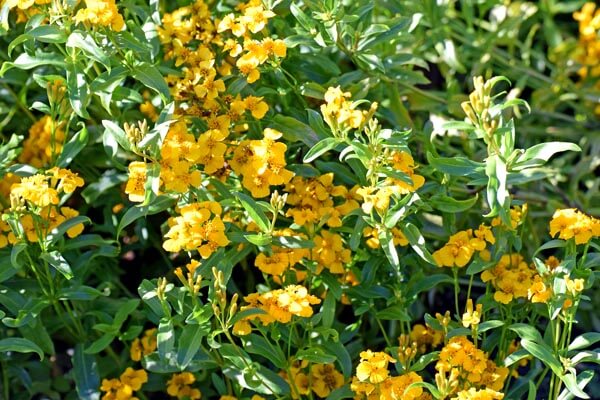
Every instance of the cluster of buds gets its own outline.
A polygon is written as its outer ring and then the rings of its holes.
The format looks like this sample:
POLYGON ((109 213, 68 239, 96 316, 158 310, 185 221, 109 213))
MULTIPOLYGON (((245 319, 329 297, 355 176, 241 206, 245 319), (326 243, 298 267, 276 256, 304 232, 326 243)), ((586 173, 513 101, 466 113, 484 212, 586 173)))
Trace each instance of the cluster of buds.
POLYGON ((447 375, 448 371, 444 370, 438 371, 435 375, 435 380, 437 388, 440 394, 440 399, 445 399, 449 397, 457 391, 459 383, 459 372, 456 368, 452 368, 449 372, 449 375, 447 375))
POLYGON ((212 271, 214 279, 213 286, 213 299, 212 306, 215 317, 221 322, 223 329, 225 329, 232 324, 232 320, 238 309, 238 294, 235 292, 228 307, 225 281, 223 271, 218 270, 213 266, 212 271))
POLYGON ((445 314, 436 313, 435 316, 436 320, 438 321, 442 328, 444 336, 444 341, 446 344, 447 340, 448 328, 451 321, 450 311, 446 311, 445 314))
POLYGON ((48 82, 46 86, 49 103, 53 115, 54 113, 63 117, 63 119, 67 119, 72 111, 71 107, 66 95, 67 88, 63 79, 55 79, 54 81, 48 82))
POLYGON ((404 369, 408 371, 411 363, 417 355, 418 349, 417 343, 415 341, 411 340, 410 335, 403 334, 399 337, 398 360, 402 365, 404 369))
POLYGON ((474 86, 474 90, 469 96, 469 100, 460 104, 463 110, 472 124, 479 127, 484 130, 490 138, 499 126, 499 115, 493 116, 490 113, 490 107, 493 106, 491 93, 495 80, 484 81, 482 76, 478 76, 473 78, 474 86))
POLYGON ((199 273, 196 277, 195 275, 195 270, 199 263, 198 261, 192 260, 193 261, 186 265, 187 272, 185 274, 181 267, 176 268, 174 273, 180 281, 189 292, 194 299, 197 297, 201 288, 202 277, 199 273))
POLYGON ((145 119, 136 123, 138 124, 132 124, 124 123, 124 129, 127 138, 130 143, 134 149, 138 149, 138 145, 149 131, 147 122, 145 119))

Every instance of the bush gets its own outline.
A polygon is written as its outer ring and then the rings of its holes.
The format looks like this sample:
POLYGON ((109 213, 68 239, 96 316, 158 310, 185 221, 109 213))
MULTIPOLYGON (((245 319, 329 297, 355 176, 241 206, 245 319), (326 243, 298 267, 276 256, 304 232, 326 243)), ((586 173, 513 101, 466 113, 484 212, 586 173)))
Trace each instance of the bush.
POLYGON ((537 399, 589 398, 598 389, 599 340, 597 277, 600 260, 599 132, 600 98, 600 8, 580 1, 320 1, 250 0, 245 4, 229 1, 1 0, 0 4, 1 64, 0 73, 0 200, 3 208, 0 226, 0 390, 4 399, 286 399, 537 399))

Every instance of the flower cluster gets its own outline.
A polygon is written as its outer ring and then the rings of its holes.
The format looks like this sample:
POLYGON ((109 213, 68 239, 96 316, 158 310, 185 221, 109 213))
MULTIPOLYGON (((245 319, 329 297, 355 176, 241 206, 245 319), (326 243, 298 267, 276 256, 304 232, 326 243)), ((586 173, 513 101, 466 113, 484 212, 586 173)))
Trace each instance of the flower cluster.
POLYGON ((243 299, 249 304, 240 308, 241 311, 252 308, 257 308, 262 309, 265 313, 251 316, 238 321, 234 327, 234 333, 241 335, 250 333, 251 327, 248 320, 258 319, 264 325, 268 325, 276 321, 282 323, 286 323, 290 322, 293 316, 305 317, 309 317, 313 315, 313 310, 311 305, 318 304, 322 301, 314 296, 309 294, 305 287, 298 285, 291 285, 282 289, 278 289, 263 293, 252 293, 243 299))
POLYGON ((293 218, 295 224, 300 226, 325 224, 333 228, 342 226, 342 217, 360 206, 356 200, 355 189, 349 190, 344 185, 333 185, 334 176, 332 172, 317 177, 313 178, 306 178, 298 176, 294 177, 285 188, 286 193, 288 193, 287 202, 291 207, 287 210, 286 215, 293 218), (336 205, 333 198, 338 198, 342 201, 336 205))
POLYGON ((221 218, 222 209, 219 203, 212 201, 188 204, 179 208, 179 216, 168 219, 169 231, 164 235, 167 239, 163 244, 163 248, 169 252, 188 251, 198 251, 202 258, 207 258, 220 247, 223 247, 229 244, 225 231, 225 226, 221 218))
POLYGON ((350 101, 351 96, 351 92, 343 92, 339 86, 335 87, 329 87, 324 96, 326 103, 321 105, 321 112, 326 123, 332 128, 333 132, 344 131, 350 129, 358 129, 365 123, 368 112, 357 109, 359 103, 350 101))
POLYGON ((384 156, 380 167, 392 169, 399 177, 387 177, 377 186, 369 186, 360 188, 357 192, 363 199, 362 210, 369 215, 373 209, 380 214, 385 213, 389 207, 391 196, 399 196, 414 192, 424 185, 424 177, 415 173, 416 165, 413 158, 408 152, 402 151, 394 151, 384 156))
POLYGON ((19 157, 19 162, 27 164, 37 168, 41 168, 51 163, 57 155, 61 152, 63 144, 65 140, 65 133, 62 127, 48 116, 46 115, 36 122, 30 127, 28 136, 23 143, 23 150, 19 157))
POLYGON ((600 236, 600 220, 589 216, 575 209, 560 209, 555 212, 550 223, 550 235, 555 238, 557 234, 560 239, 567 240, 574 238, 576 244, 581 244, 588 243, 594 237, 600 236))
POLYGON ((292 398, 297 399, 311 394, 311 391, 320 398, 327 398, 332 391, 344 385, 344 376, 337 370, 333 364, 312 364, 307 371, 308 361, 293 362, 289 369, 291 376, 288 376, 287 372, 281 370, 280 375, 290 383, 292 398))
POLYGON ((346 272, 345 265, 351 261, 351 250, 347 248, 344 248, 342 237, 338 234, 325 230, 321 230, 319 234, 314 237, 315 246, 312 250, 312 259, 316 261, 318 266, 317 273, 318 274, 325 268, 334 274, 342 274, 346 272))
POLYGON ((368 350, 360 353, 360 362, 356 369, 356 376, 352 379, 351 388, 356 394, 358 399, 389 399, 400 398, 410 400, 419 400, 427 398, 421 387, 414 387, 409 390, 406 390, 410 385, 416 382, 422 382, 422 378, 417 374, 413 372, 397 376, 389 376, 388 363, 397 361, 383 352, 375 352, 368 350))
POLYGON ((130 357, 132 361, 140 361, 142 357, 150 354, 154 352, 157 348, 157 328, 153 328, 145 331, 143 336, 140 338, 135 338, 131 345, 130 350, 130 357))
POLYGON ((167 392, 170 396, 177 397, 177 399, 181 399, 194 400, 201 399, 202 395, 199 389, 190 386, 196 381, 196 377, 192 373, 188 372, 180 372, 182 373, 173 374, 167 382, 167 392))
POLYGON ((543 283, 542 279, 533 266, 527 264, 524 259, 520 254, 514 253, 509 255, 503 255, 497 264, 492 268, 482 272, 481 276, 482 282, 491 282, 495 289, 494 298, 497 302, 507 304, 515 299, 522 298, 531 298, 533 302, 546 302, 551 294, 551 288, 543 283))
MULTIPOLYGON (((60 197, 64 194, 71 194, 79 187, 84 185, 83 179, 69 170, 55 167, 43 173, 22 178, 21 181, 13 184, 10 191, 11 210, 6 213, 17 213, 24 238, 31 242, 36 242, 40 239, 44 239, 52 230, 67 220, 79 215, 78 211, 66 206, 59 207, 60 197)), ((19 239, 6 223, 1 223, 0 248, 10 243, 16 243, 19 239)), ((83 224, 77 224, 67 229, 67 235, 71 238, 78 236, 83 230, 83 224)))
POLYGON ((501 390, 508 375, 509 369, 505 367, 498 367, 493 361, 488 359, 486 353, 479 349, 470 341, 466 337, 461 336, 457 337, 452 337, 442 349, 439 355, 439 359, 434 368, 439 372, 436 375, 436 381, 443 381, 447 374, 450 374, 449 385, 454 390, 459 390, 473 388, 484 388, 492 389, 496 391, 501 390))
POLYGON ((115 0, 85 0, 85 8, 80 9, 74 17, 75 22, 80 23, 88 23, 94 26, 109 27, 113 30, 118 31, 122 30, 125 25, 124 19, 118 10, 116 5, 115 0))
POLYGON ((234 37, 224 40, 223 45, 223 51, 228 52, 229 56, 233 58, 240 56, 235 64, 238 69, 246 78, 248 83, 255 83, 260 77, 259 66, 270 60, 277 63, 278 59, 286 56, 287 50, 285 43, 281 40, 268 37, 261 40, 253 40, 251 34, 256 34, 263 30, 266 26, 269 19, 275 16, 273 12, 265 9, 260 1, 251 1, 242 6, 242 14, 237 16, 232 13, 225 16, 217 25, 217 32, 222 33, 230 31, 234 37), (239 39, 243 39, 241 45, 239 39))
POLYGON ((119 379, 103 379, 100 390, 106 393, 102 396, 102 400, 134 400, 138 398, 133 397, 133 392, 140 390, 144 383, 148 382, 148 376, 145 370, 142 369, 138 370, 128 367, 121 375, 119 379))
POLYGON ((244 140, 240 142, 234 150, 232 159, 229 162, 233 170, 238 176, 242 177, 242 184, 246 189, 250 191, 253 197, 258 198, 264 197, 270 195, 270 186, 287 184, 294 174, 286 168, 285 154, 287 147, 284 143, 276 141, 283 134, 275 130, 268 128, 263 131, 264 138, 260 140, 244 140))
POLYGON ((490 228, 482 223, 479 228, 474 231, 471 229, 460 231, 450 237, 448 242, 440 249, 431 254, 439 267, 463 267, 469 263, 476 251, 481 252, 485 250, 488 244, 495 244, 495 238, 490 228))
POLYGON ((270 256, 263 253, 258 254, 255 260, 255 266, 264 273, 276 276, 282 276, 287 271, 291 269, 303 259, 309 256, 309 250, 300 248, 297 249, 285 248, 277 246, 272 246, 272 253, 270 256))

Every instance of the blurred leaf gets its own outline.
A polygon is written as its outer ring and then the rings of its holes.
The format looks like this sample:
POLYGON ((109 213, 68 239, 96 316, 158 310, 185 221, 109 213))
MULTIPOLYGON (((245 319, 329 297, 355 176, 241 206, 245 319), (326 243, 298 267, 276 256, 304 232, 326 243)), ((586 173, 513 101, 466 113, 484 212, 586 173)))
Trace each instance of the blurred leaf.
POLYGON ((29 353, 33 352, 37 354, 42 362, 44 358, 44 354, 40 347, 34 343, 26 339, 22 338, 7 338, 3 339, 0 339, 0 352, 10 352, 29 353))

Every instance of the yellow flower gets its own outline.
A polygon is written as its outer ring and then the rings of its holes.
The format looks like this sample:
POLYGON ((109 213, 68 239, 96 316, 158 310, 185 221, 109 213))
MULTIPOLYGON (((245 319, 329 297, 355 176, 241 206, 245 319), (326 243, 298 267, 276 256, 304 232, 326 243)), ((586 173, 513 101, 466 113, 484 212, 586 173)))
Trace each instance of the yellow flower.
POLYGON ((562 209, 555 212, 550 223, 550 236, 555 237, 558 233, 559 239, 568 240, 575 237, 575 244, 581 244, 588 243, 592 237, 600 235, 600 224, 599 220, 588 216, 575 209, 562 209))
POLYGON ((173 374, 167 382, 167 393, 171 396, 176 397, 179 399, 183 399, 196 400, 201 398, 201 393, 197 388, 192 388, 191 385, 196 381, 196 377, 192 373, 188 372, 184 372, 177 374, 173 374))
POLYGON ((208 202, 194 203, 179 208, 180 216, 170 218, 168 222, 170 229, 165 235, 166 240, 163 244, 163 248, 169 252, 188 251, 198 251, 203 259, 207 259, 217 248, 226 246, 230 243, 225 233, 225 226, 220 216, 222 209, 218 202, 208 202))
POLYGON ((360 362, 356 369, 356 377, 361 381, 368 381, 369 383, 376 384, 383 382, 389 376, 388 367, 388 363, 397 361, 383 352, 373 352, 370 350, 360 352, 360 362))
POLYGON ((459 232, 451 236, 447 244, 439 250, 435 251, 432 255, 438 266, 455 267, 464 267, 471 259, 475 250, 471 244, 471 236, 469 231, 459 231, 459 232))
POLYGON ((312 379, 311 388, 319 397, 325 398, 335 389, 344 385, 344 378, 342 374, 336 370, 334 364, 312 364, 310 371, 312 379))
POLYGON ((483 389, 469 388, 471 389, 461 391, 457 393, 455 397, 452 397, 452 400, 501 400, 504 398, 504 394, 491 389, 483 389))
POLYGON ((145 331, 142 338, 136 338, 133 342, 130 349, 130 356, 133 361, 140 361, 142 357, 148 355, 152 353, 156 350, 157 346, 157 336, 156 338, 157 329, 153 328, 145 331))
POLYGON ((127 183, 125 189, 125 193, 128 194, 129 200, 133 202, 143 202, 145 198, 145 194, 146 176, 147 167, 146 163, 140 161, 136 161, 130 163, 128 167, 129 175, 127 183))
POLYGON ((21 182, 13 184, 11 188, 11 195, 21 199, 39 207, 45 207, 49 205, 57 205, 59 202, 58 191, 50 186, 48 181, 49 177, 39 174, 22 178, 21 182))
POLYGON ((72 193, 76 190, 76 188, 84 186, 84 180, 79 177, 77 173, 74 173, 67 169, 57 168, 59 167, 54 167, 46 172, 52 176, 52 186, 56 186, 57 191, 62 191, 67 194, 72 193), (58 185, 56 185, 55 180, 58 180, 58 185))
POLYGON ((121 382, 126 385, 130 386, 134 391, 140 390, 143 384, 148 381, 148 377, 146 371, 142 369, 138 370, 135 370, 129 366, 122 374, 120 378, 121 382))
POLYGON ((471 325, 476 326, 479 324, 481 316, 482 310, 482 304, 477 304, 476 309, 473 309, 473 303, 472 299, 468 299, 467 302, 466 312, 462 315, 462 323, 465 328, 469 328, 471 325))
MULTIPOLYGON (((313 315, 312 305, 321 303, 321 300, 314 296, 309 294, 305 287, 298 285, 291 285, 281 289, 273 290, 262 294, 256 293, 252 293, 243 299, 249 304, 240 308, 241 311, 250 308, 259 308, 265 311, 267 314, 258 314, 245 319, 259 319, 263 325, 267 325, 277 321, 282 323, 286 323, 290 322, 293 316, 297 316, 306 318, 313 315)), ((248 331, 249 325, 237 325, 233 328, 238 330, 243 334, 248 331)))
POLYGON ((80 23, 84 22, 99 26, 109 27, 113 30, 118 31, 122 30, 125 24, 123 18, 119 13, 114 0, 85 0, 86 7, 78 11, 74 19, 76 23, 80 23))
POLYGON ((263 101, 263 97, 247 96, 249 97, 244 98, 245 108, 250 111, 253 117, 257 119, 262 119, 265 115, 269 109, 267 103, 263 101))

